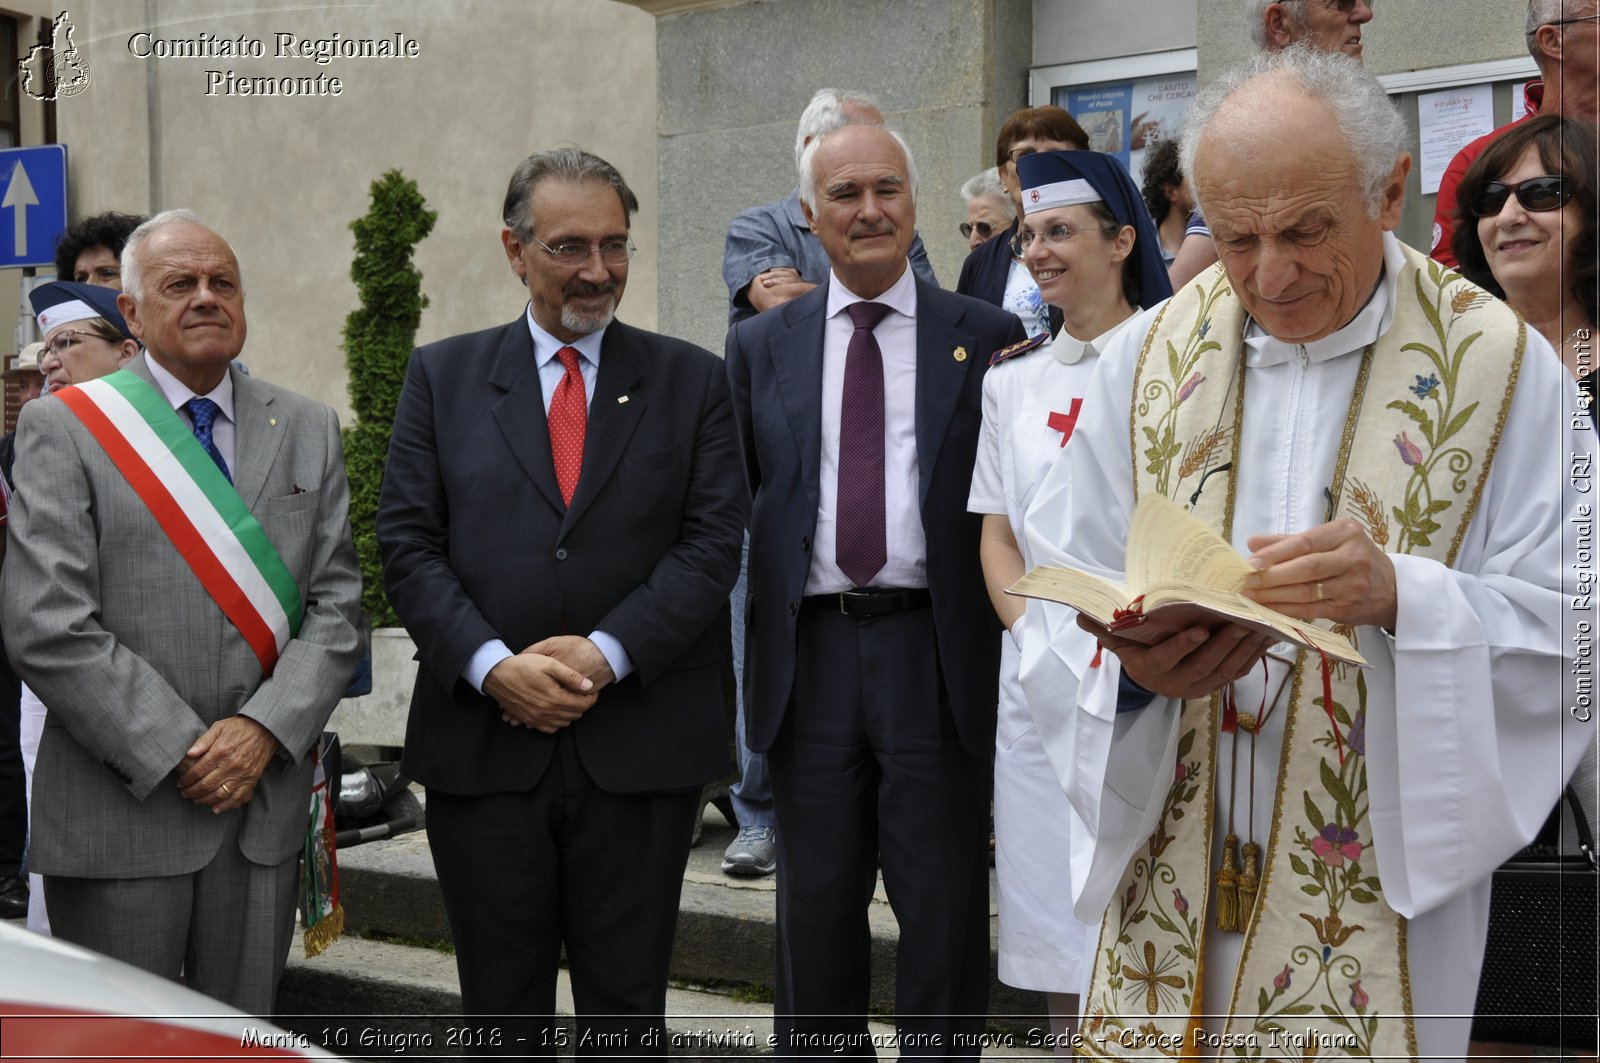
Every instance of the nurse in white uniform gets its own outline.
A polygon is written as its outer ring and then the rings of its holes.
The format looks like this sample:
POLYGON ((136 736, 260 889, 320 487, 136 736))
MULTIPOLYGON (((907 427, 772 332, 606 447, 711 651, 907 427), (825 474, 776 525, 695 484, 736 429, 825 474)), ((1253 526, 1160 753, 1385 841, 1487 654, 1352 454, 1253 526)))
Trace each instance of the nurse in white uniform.
POLYGON ((1136 312, 1171 295, 1155 233, 1130 176, 1115 157, 1085 150, 1030 153, 1017 161, 1025 215, 1018 234, 1023 259, 1046 302, 1063 310, 1064 326, 1056 336, 1041 335, 995 354, 984 382, 984 423, 968 510, 983 514, 982 563, 991 600, 1007 631, 1003 638, 994 792, 999 913, 999 976, 1006 984, 1047 994, 1058 1054, 1069 1055, 1066 1030, 1079 1011, 1076 997, 1086 981, 1094 942, 1090 927, 1072 916, 1068 850, 1072 810, 1049 761, 1018 679, 1019 641, 1024 627, 1024 600, 1003 592, 1034 564, 1023 538, 1023 515, 1038 484, 1068 443, 1098 354, 1136 312))

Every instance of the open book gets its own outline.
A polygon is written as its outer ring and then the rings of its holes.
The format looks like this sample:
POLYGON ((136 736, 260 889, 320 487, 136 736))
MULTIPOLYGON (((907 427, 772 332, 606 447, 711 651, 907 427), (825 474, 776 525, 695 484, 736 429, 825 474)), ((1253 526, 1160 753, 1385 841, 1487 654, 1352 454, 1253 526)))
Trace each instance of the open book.
POLYGON ((1188 627, 1201 626, 1214 630, 1232 621, 1346 663, 1364 666, 1368 663, 1345 636, 1307 621, 1291 618, 1247 598, 1240 591, 1252 570, 1224 538, 1172 501, 1158 494, 1146 494, 1136 506, 1129 531, 1125 562, 1126 588, 1080 570, 1038 565, 1009 588, 1006 593, 1069 605, 1122 637, 1152 644, 1188 627))

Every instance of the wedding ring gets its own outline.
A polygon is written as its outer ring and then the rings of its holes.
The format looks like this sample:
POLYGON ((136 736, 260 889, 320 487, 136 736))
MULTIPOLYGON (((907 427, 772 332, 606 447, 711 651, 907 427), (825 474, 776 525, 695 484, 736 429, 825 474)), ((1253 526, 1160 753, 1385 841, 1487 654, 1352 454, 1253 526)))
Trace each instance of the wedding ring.
POLYGON ((221 788, 224 793, 231 796, 231 792, 227 783, 225 782, 221 784, 221 788))
POLYGON ((1315 599, 1318 601, 1322 601, 1326 598, 1324 586, 1322 582, 1317 582, 1315 585, 1315 599))

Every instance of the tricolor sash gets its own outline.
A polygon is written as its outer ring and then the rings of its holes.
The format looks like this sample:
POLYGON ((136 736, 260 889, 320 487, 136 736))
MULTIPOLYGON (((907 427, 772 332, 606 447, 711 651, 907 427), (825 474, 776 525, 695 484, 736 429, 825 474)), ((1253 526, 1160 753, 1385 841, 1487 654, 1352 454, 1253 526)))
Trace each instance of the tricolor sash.
POLYGON ((56 393, 102 447, 213 599, 246 640, 257 657, 264 676, 270 676, 285 645, 297 633, 304 614, 298 585, 257 520, 163 395, 146 380, 124 369, 109 375, 56 393))

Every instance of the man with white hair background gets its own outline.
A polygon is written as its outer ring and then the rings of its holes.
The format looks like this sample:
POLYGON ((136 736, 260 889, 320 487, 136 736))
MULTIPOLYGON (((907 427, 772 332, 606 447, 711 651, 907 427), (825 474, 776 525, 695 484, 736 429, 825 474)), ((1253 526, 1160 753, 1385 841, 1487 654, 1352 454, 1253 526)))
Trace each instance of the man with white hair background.
MULTIPOLYGON (((1359 62, 1363 59, 1362 26, 1374 19, 1374 13, 1369 0, 1244 0, 1244 17, 1254 45, 1261 53, 1271 53, 1299 45, 1319 51, 1345 54, 1359 62)), ((1203 270, 1217 261, 1217 251, 1201 213, 1198 209, 1191 216, 1184 240, 1170 268, 1170 280, 1175 290, 1186 284, 1203 270)))
POLYGON ((1248 558, 1244 592, 1281 613, 1349 633, 1371 667, 1339 669, 1236 625, 1160 630, 1144 645, 1054 609, 1045 637, 1023 639, 1023 681, 1030 699, 1046 705, 1064 669, 1082 684, 1045 739, 1078 818, 1072 849, 1077 915, 1104 921, 1083 1026, 1089 1057, 1120 1060, 1159 1045, 1340 1048, 1366 1058, 1461 1058, 1483 957, 1491 872, 1538 831, 1589 738, 1563 699, 1571 646, 1562 550, 1582 509, 1565 471, 1594 447, 1573 387, 1545 342, 1504 305, 1394 239, 1410 163, 1403 123, 1376 80, 1342 56, 1295 49, 1264 57, 1203 90, 1186 122, 1184 168, 1212 225, 1222 263, 1131 324, 1103 355, 1071 444, 1042 485, 1025 527, 1038 564, 1066 564, 1120 579, 1135 501, 1156 493, 1182 503, 1248 558))
POLYGON ((1540 71, 1540 77, 1524 86, 1524 116, 1472 141, 1458 152, 1442 176, 1435 204, 1432 258, 1447 265, 1457 265, 1452 247, 1458 187, 1467 170, 1495 139, 1520 123, 1541 114, 1555 114, 1585 122, 1600 132, 1600 0, 1529 0, 1525 20, 1525 39, 1529 51, 1540 71))
MULTIPOLYGON (((794 298, 823 282, 828 276, 828 257, 803 217, 798 186, 781 200, 747 209, 733 218, 726 237, 723 275, 729 289, 729 325, 794 298)), ((801 115, 794 143, 794 160, 798 171, 805 146, 814 139, 849 124, 884 125, 883 113, 876 97, 859 91, 826 88, 818 89, 801 115)), ((938 283, 919 235, 914 237, 909 258, 915 273, 932 285, 938 283)))

